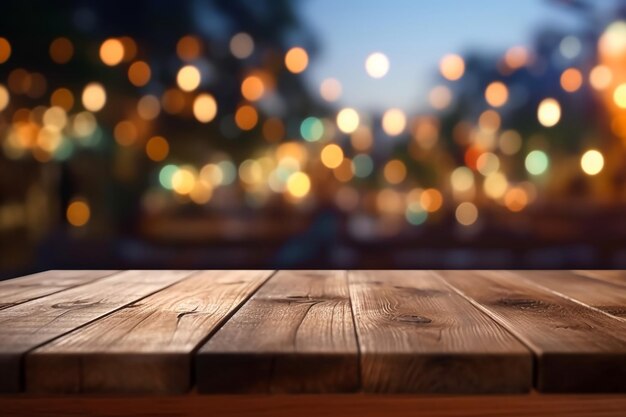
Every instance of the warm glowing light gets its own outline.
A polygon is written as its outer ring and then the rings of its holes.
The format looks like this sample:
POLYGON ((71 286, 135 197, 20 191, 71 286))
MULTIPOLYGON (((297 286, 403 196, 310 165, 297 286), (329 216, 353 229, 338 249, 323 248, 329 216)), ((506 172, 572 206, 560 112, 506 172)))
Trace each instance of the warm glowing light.
POLYGON ((229 46, 231 52, 235 57, 240 59, 244 59, 248 57, 253 53, 254 49, 254 42, 251 36, 246 33, 242 32, 238 33, 231 38, 229 46))
POLYGON ((589 75, 589 81, 592 87, 597 90, 603 90, 609 87, 613 80, 613 74, 610 68, 602 65, 598 65, 592 69, 589 75))
POLYGON ((124 45, 119 39, 111 38, 106 40, 101 44, 100 51, 100 57, 102 61, 105 65, 112 66, 118 65, 124 58, 124 45))
POLYGON ((87 201, 82 199, 76 199, 69 204, 66 211, 66 217, 68 222, 73 226, 77 227, 81 227, 85 225, 89 222, 91 214, 90 207, 87 201))
POLYGON ((512 188, 506 192, 504 199, 505 206, 512 212, 518 212, 523 210, 527 206, 528 202, 528 196, 526 192, 522 187, 516 187, 512 188))
POLYGON ((477 159, 476 164, 477 169, 482 175, 487 176, 491 174, 496 172, 500 167, 500 161, 497 155, 493 153, 489 152, 485 152, 480 155, 477 159))
POLYGON ((601 54, 602 55, 608 57, 619 57, 626 53, 626 22, 620 21, 616 21, 608 26, 599 40, 598 44, 598 48, 601 54))
POLYGON ((1 64, 5 62, 10 58, 12 50, 9 42, 6 38, 0 37, 0 64, 1 64))
POLYGON ((123 62, 129 62, 133 60, 137 54, 137 45, 135 41, 131 37, 127 36, 119 37, 119 41, 122 43, 124 50, 123 62))
POLYGON ((171 178, 171 184, 172 188, 175 192, 179 194, 184 195, 191 193, 195 186, 196 180, 196 176, 194 171, 190 168, 182 167, 175 171, 171 178))
POLYGON ((309 58, 307 52, 303 48, 299 47, 294 47, 287 52, 285 56, 285 64, 288 70, 293 73, 300 73, 304 71, 307 67, 309 58))
POLYGON ((138 133, 137 126, 132 122, 128 120, 123 120, 116 124, 114 131, 114 137, 117 143, 123 146, 129 146, 135 143, 138 138, 138 133))
POLYGON ((507 103, 509 95, 509 91, 506 85, 501 82, 497 81, 488 85, 485 91, 485 98, 488 104, 494 107, 502 107, 507 103))
POLYGON ((251 101, 256 101, 262 98, 265 92, 265 87, 263 81, 259 76, 252 75, 245 78, 241 85, 241 91, 244 98, 251 101))
POLYGON ((183 67, 178 71, 177 78, 177 83, 181 90, 189 92, 195 90, 200 85, 201 81, 201 76, 200 72, 198 68, 192 65, 188 65, 183 67))
POLYGON ((465 70, 465 63, 462 57, 453 53, 448 55, 444 56, 440 62, 440 71, 443 77, 448 80, 453 81, 459 80, 464 74, 465 70))
POLYGON ((302 172, 296 172, 289 176, 286 184, 288 192, 294 197, 298 198, 302 198, 306 196, 309 192, 311 187, 311 183, 308 175, 302 172))
POLYGON ((432 107, 437 110, 442 110, 448 107, 452 101, 452 93, 448 87, 444 86, 436 86, 430 91, 429 96, 429 102, 432 107))
POLYGON ((166 139, 160 136, 154 136, 147 141, 146 146, 146 153, 149 158, 153 161, 158 162, 164 160, 168 156, 169 152, 169 144, 166 139))
POLYGON ((52 126, 59 130, 63 129, 67 123, 67 114, 65 110, 61 107, 53 106, 48 109, 44 112, 42 120, 45 126, 52 126))
POLYGON ((366 71, 370 77, 378 79, 384 77, 388 73, 390 65, 387 57, 384 53, 376 52, 368 56, 365 62, 365 67, 366 71))
POLYGON ((513 130, 509 130, 502 132, 499 138, 499 143, 498 145, 503 154, 508 155, 513 155, 517 153, 521 148, 522 144, 522 140, 521 136, 517 131, 513 130))
POLYGON ((534 150, 528 154, 525 160, 525 165, 526 169, 530 174, 535 175, 540 175, 544 173, 548 169, 549 165, 549 159, 546 153, 542 151, 538 150, 534 150))
POLYGON ((516 70, 525 66, 529 63, 531 56, 530 52, 526 47, 522 46, 515 46, 507 50, 504 57, 504 61, 507 66, 512 70, 516 70))
POLYGON ((613 97, 615 104, 619 107, 623 109, 626 109, 626 83, 624 84, 619 84, 614 91, 613 97))
POLYGON ((188 35, 181 38, 177 43, 176 48, 177 54, 181 60, 187 61, 191 61, 196 59, 200 56, 202 49, 202 44, 199 38, 191 35, 188 35))
POLYGON ((265 138, 268 142, 277 142, 283 139, 285 135, 285 127, 282 121, 278 118, 268 118, 263 124, 263 134, 265 138))
POLYGON ((599 174, 602 170, 604 166, 604 157, 599 151, 595 150, 589 150, 583 154, 580 162, 582 170, 588 175, 593 176, 599 174))
POLYGON ((0 112, 4 110, 8 105, 10 101, 10 95, 6 87, 1 84, 0 85, 0 112))
POLYGON ((477 221, 478 217, 478 209, 473 203, 465 202, 460 204, 457 208, 455 212, 455 216, 458 223, 464 226, 471 226, 477 221))
POLYGON ((172 114, 176 114, 180 113, 184 110, 186 101, 183 93, 179 89, 173 88, 165 91, 161 98, 161 103, 164 110, 168 113, 172 114))
POLYGON ((350 108, 343 108, 337 115, 336 122, 339 129, 344 133, 349 134, 353 132, 358 128, 360 121, 359 114, 354 109, 350 108))
POLYGON ((501 124, 501 118, 499 114, 494 110, 487 110, 480 114, 478 122, 479 127, 484 131, 488 133, 495 133, 500 128, 501 124))
POLYGON ((194 101, 193 106, 193 113, 197 120, 203 123, 208 123, 212 121, 216 117, 217 111, 217 103, 213 96, 207 93, 204 93, 197 96, 194 101))
POLYGON ((382 120, 382 125, 383 129, 387 135, 392 136, 396 136, 401 134, 405 130, 406 126, 406 117, 403 111, 399 109, 388 109, 384 114, 382 120))
POLYGON ((62 37, 57 38, 50 44, 49 51, 51 58, 55 63, 60 64, 64 64, 70 61, 73 56, 74 52, 74 47, 71 41, 68 38, 62 37))
POLYGON ((323 80, 320 86, 320 94, 323 99, 329 102, 333 102, 337 101, 340 97, 342 93, 342 87, 339 81, 333 78, 330 78, 323 80))
POLYGON ((561 109, 560 105, 558 101, 552 98, 545 99, 539 104, 537 114, 538 119, 541 124, 546 127, 552 127, 556 125, 560 120, 561 116, 561 109))
POLYGON ((344 154, 342 148, 335 144, 330 144, 325 146, 322 150, 320 157, 323 164, 328 168, 332 169, 336 168, 340 166, 344 158, 344 154))
POLYGON ((561 85, 564 90, 568 92, 576 92, 581 88, 583 81, 582 73, 578 69, 574 68, 569 68, 563 72, 560 79, 561 85))
POLYGON ((258 121, 258 114, 255 108, 249 105, 243 105, 237 109, 235 116, 235 121, 237 126, 242 130, 249 130, 253 129, 256 125, 258 121))
POLYGON ((443 203, 443 198, 442 193, 432 187, 431 189, 427 189, 420 193, 419 200, 421 206, 428 212, 436 212, 442 207, 443 203))
POLYGON ((106 92, 101 84, 97 83, 89 83, 84 89, 82 95, 82 101, 84 108, 92 112, 98 112, 105 106, 107 98, 106 96, 106 92))
POLYGON ((128 76, 129 80, 134 86, 139 87, 145 86, 149 82, 151 78, 151 71, 150 67, 146 62, 142 61, 136 61, 129 67, 128 72, 128 76))
POLYGON ((472 172, 469 168, 465 167, 458 167, 452 172, 451 177, 451 183, 453 188, 457 191, 463 192, 468 191, 472 189, 474 185, 474 176, 472 172))
POLYGON ((74 97, 71 91, 65 88, 59 88, 52 93, 50 100, 51 105, 60 107, 67 111, 71 110, 74 104, 74 97))
POLYGON ((138 114, 142 119, 147 120, 154 120, 159 115, 161 110, 161 106, 158 98, 152 95, 147 95, 138 100, 137 109, 138 114))
POLYGON ((406 166, 402 161, 398 160, 390 160, 385 166, 383 172, 385 178, 388 183, 393 184, 399 184, 404 181, 407 175, 407 171, 406 166))
POLYGON ((487 196, 493 199, 498 199, 503 197, 508 187, 508 182, 506 178, 503 174, 499 172, 495 172, 488 175, 485 179, 483 186, 484 191, 487 196))

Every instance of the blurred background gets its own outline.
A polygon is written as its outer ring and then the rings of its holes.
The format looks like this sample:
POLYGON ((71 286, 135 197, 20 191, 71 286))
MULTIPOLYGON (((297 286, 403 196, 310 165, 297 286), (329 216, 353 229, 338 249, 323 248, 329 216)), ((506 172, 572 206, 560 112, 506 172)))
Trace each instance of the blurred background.
POLYGON ((0 16, 0 277, 54 268, 626 268, 626 0, 429 1, 319 0, 235 0, 41 1, 3 1, 0 16))

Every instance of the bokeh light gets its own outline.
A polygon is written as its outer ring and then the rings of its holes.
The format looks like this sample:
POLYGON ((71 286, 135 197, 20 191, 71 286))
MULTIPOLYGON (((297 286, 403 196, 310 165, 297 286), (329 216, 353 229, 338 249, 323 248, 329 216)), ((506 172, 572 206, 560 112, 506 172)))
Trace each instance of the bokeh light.
POLYGON ((115 66, 121 63, 124 58, 124 45, 119 39, 111 38, 106 40, 101 44, 100 51, 100 57, 103 63, 108 66, 115 66))
POLYGON ((464 75, 465 71, 465 63, 462 57, 456 54, 450 54, 445 56, 441 59, 439 68, 442 76, 446 79, 452 81, 457 81, 464 75))
POLYGON ((587 150, 583 155, 580 162, 582 170, 588 175, 593 176, 597 175, 603 170, 604 164, 604 157, 599 151, 595 150, 587 150))
POLYGON ((299 74, 306 70, 309 60, 307 52, 303 48, 299 47, 293 47, 286 53, 285 58, 285 65, 289 71, 295 74, 299 74))
POLYGON ((365 67, 367 74, 371 77, 376 79, 384 77, 388 73, 390 66, 389 60, 386 55, 380 52, 376 52, 369 55, 366 59, 365 63, 365 67))
POLYGON ((336 122, 339 129, 344 133, 349 134, 354 132, 358 128, 360 121, 359 115, 355 109, 349 108, 343 108, 337 115, 336 122))
POLYGON ((66 216, 68 223, 75 227, 80 227, 85 226, 89 222, 91 215, 91 210, 89 205, 87 201, 83 199, 74 199, 68 206, 66 210, 66 216))
POLYGON ((560 105, 558 101, 552 98, 548 98, 541 101, 538 107, 537 115, 539 122, 545 127, 552 127, 556 125, 560 121, 561 115, 561 109, 560 105))
POLYGON ((93 82, 87 85, 84 89, 82 95, 82 101, 84 108, 92 112, 97 112, 101 110, 105 106, 107 98, 105 89, 101 84, 93 82))
POLYGON ((183 67, 178 71, 177 78, 177 83, 181 90, 189 92, 194 90, 198 88, 201 82, 201 76, 200 72, 197 67, 192 65, 188 65, 183 67))

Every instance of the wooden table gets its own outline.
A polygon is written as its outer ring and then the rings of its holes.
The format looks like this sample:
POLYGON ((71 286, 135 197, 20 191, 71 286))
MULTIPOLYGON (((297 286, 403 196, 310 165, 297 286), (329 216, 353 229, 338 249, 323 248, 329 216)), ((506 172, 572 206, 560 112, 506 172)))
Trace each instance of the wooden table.
POLYGON ((0 283, 0 415, 234 415, 312 415, 372 416, 393 415, 626 416, 626 271, 257 271, 48 271, 0 283))

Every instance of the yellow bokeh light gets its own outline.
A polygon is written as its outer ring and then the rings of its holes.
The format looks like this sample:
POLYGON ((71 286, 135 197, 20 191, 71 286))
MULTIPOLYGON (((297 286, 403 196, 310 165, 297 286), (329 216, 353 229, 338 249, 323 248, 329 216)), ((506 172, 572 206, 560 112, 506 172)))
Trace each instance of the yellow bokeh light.
POLYGON ((537 114, 538 119, 541 124, 546 127, 552 127, 556 125, 560 120, 561 116, 561 109, 560 105, 558 101, 552 98, 545 99, 539 104, 537 114))
POLYGON ((406 126, 406 117, 403 111, 399 109, 388 109, 384 114, 382 120, 382 125, 383 129, 387 135, 392 136, 396 136, 401 134, 405 130, 406 126))
POLYGON ((191 61, 198 58, 200 56, 202 49, 202 44, 199 38, 192 35, 188 35, 181 38, 177 43, 176 48, 177 54, 181 60, 187 61, 191 61))
POLYGON ((105 106, 107 98, 105 89, 101 84, 97 83, 89 83, 84 89, 82 95, 82 101, 84 108, 92 112, 98 112, 105 106))
POLYGON ((626 82, 625 84, 621 84, 614 89, 613 97, 615 104, 619 107, 623 109, 626 109, 626 82))
POLYGON ((195 173, 191 168, 185 167, 180 167, 172 176, 171 181, 172 189, 177 193, 182 195, 186 195, 192 192, 196 184, 196 177, 195 173))
POLYGON ((488 175, 485 179, 483 186, 484 194, 493 199, 498 199, 503 197, 508 187, 508 183, 507 179, 504 174, 499 172, 495 172, 488 175))
POLYGON ((235 116, 235 120, 236 124, 240 129, 245 131, 253 129, 256 125, 258 121, 258 114, 255 108, 249 105, 243 105, 236 110, 235 116))
POLYGON ((501 82, 497 81, 488 85, 485 91, 485 98, 488 104, 493 107, 502 107, 507 103, 509 95, 509 91, 507 86, 501 82))
POLYGON ((310 177, 309 179, 308 175, 302 172, 296 172, 289 176, 286 184, 288 192, 294 197, 299 198, 303 198, 309 193, 311 186, 310 177))
POLYGON ((465 63, 462 57, 458 55, 454 54, 450 54, 445 56, 441 59, 439 67, 442 76, 446 79, 451 81, 455 81, 460 79, 464 75, 465 69, 465 63))
POLYGON ((404 181, 407 175, 407 170, 406 166, 402 161, 398 160, 390 160, 384 167, 383 173, 386 181, 389 183, 394 185, 399 184, 404 181))
POLYGON ((422 191, 419 195, 419 201, 421 206, 428 212, 436 212, 442 207, 443 203, 443 197, 441 193, 437 189, 432 188, 422 191))
POLYGON ((83 199, 76 199, 69 204, 66 211, 66 217, 68 222, 73 226, 77 227, 81 227, 85 225, 89 222, 91 216, 91 212, 90 207, 87 201, 83 199))
POLYGON ((163 137, 159 136, 154 136, 147 141, 146 146, 146 153, 149 159, 153 161, 158 162, 164 160, 168 156, 169 152, 169 144, 167 140, 163 137))
POLYGON ((344 158, 344 154, 342 148, 335 144, 330 144, 325 146, 322 150, 320 157, 323 164, 328 168, 332 169, 336 168, 340 166, 344 158))
POLYGON ((43 115, 43 120, 44 125, 49 126, 53 126, 59 130, 63 129, 67 123, 67 115, 66 111, 62 108, 57 106, 53 106, 46 110, 43 115))
POLYGON ((50 45, 49 50, 50 56, 53 61, 58 64, 64 64, 70 61, 73 56, 74 52, 74 47, 71 41, 67 38, 63 37, 59 37, 54 40, 50 45))
POLYGON ((389 60, 385 54, 378 52, 376 52, 369 55, 366 59, 365 64, 365 68, 367 73, 370 77, 378 79, 384 77, 388 73, 390 65, 389 60))
POLYGON ((360 121, 359 115, 355 109, 349 108, 343 108, 337 115, 336 122, 339 129, 344 133, 349 134, 353 132, 358 128, 360 121))
POLYGON ((113 66, 117 65, 123 61, 125 52, 123 43, 119 39, 111 38, 106 40, 101 44, 100 51, 100 57, 103 63, 108 66, 113 66))
POLYGON ((3 111, 8 105, 10 101, 10 95, 6 87, 0 84, 0 111, 3 111))
POLYGON ((181 90, 189 92, 194 90, 198 88, 201 82, 201 74, 198 68, 192 65, 186 65, 179 70, 177 76, 177 83, 181 90))
POLYGON ((0 37, 0 64, 1 64, 5 62, 10 58, 12 50, 9 42, 6 38, 0 37))
POLYGON ((589 75, 589 81, 592 87, 597 90, 603 90, 609 87, 613 81, 613 74, 610 68, 606 66, 602 65, 598 65, 592 69, 589 75))
POLYGON ((245 78, 241 85, 241 92, 244 98, 251 101, 256 101, 262 98, 265 92, 265 87, 262 79, 256 75, 252 75, 245 78))
POLYGON ((299 47, 293 47, 286 53, 285 58, 285 65, 290 72, 295 73, 301 73, 307 68, 309 59, 307 52, 303 48, 299 47))
POLYGON ((471 226, 477 221, 478 217, 478 209, 473 203, 465 202, 460 204, 457 208, 455 212, 455 216, 458 223, 464 226, 471 226))
POLYGON ((151 71, 150 67, 146 62, 142 61, 136 61, 129 67, 128 72, 128 76, 129 80, 134 86, 139 87, 145 86, 149 82, 151 78, 151 71))
POLYGON ((604 167, 604 159, 603 154, 596 150, 587 150, 583 155, 580 162, 582 170, 588 175, 592 176, 596 175, 600 173, 604 167))
POLYGON ((193 106, 193 113, 197 120, 203 123, 208 123, 212 121, 216 116, 217 112, 217 103, 214 97, 208 93, 204 93, 197 96, 194 101, 193 106))
POLYGON ((323 99, 329 102, 333 102, 337 101, 340 97, 342 93, 342 87, 339 81, 333 78, 330 78, 323 80, 320 86, 320 94, 323 99))
POLYGON ((246 33, 242 32, 238 33, 231 38, 229 46, 231 52, 235 57, 240 59, 244 59, 248 57, 253 53, 254 49, 254 42, 251 36, 246 33))
POLYGON ((598 44, 598 49, 603 56, 612 57, 618 57, 626 53, 626 22, 621 21, 617 21, 610 24, 606 29, 600 38, 598 44))
POLYGON ((564 90, 568 92, 576 92, 581 88, 583 81, 582 73, 578 69, 574 68, 569 68, 563 72, 560 79, 561 85, 564 90))
POLYGON ((474 176, 472 172, 469 168, 465 167, 458 167, 452 172, 451 177, 451 183, 453 188, 457 191, 463 192, 468 191, 472 189, 474 185, 474 176))
POLYGON ((497 155, 493 153, 489 152, 485 152, 478 157, 476 161, 476 168, 482 175, 487 176, 497 171, 500 167, 500 161, 497 155))

